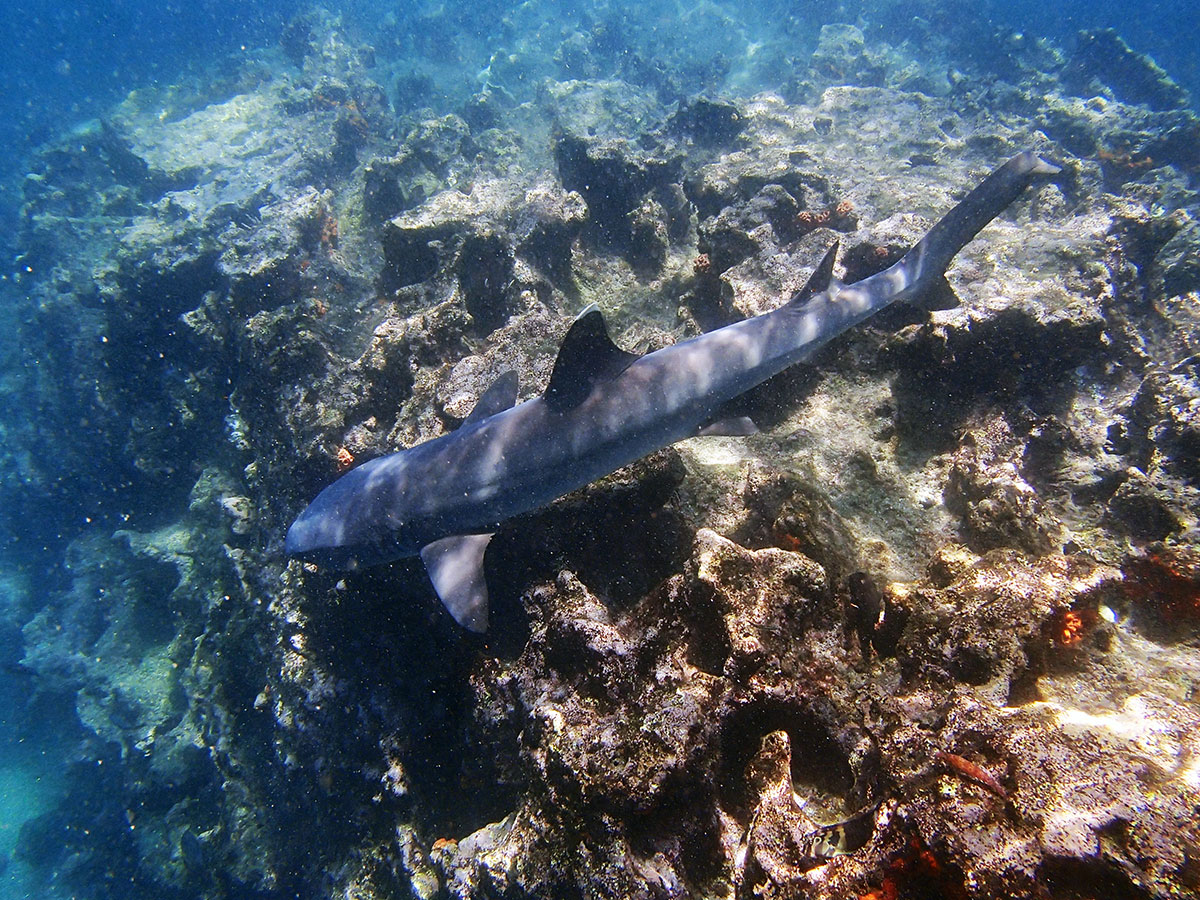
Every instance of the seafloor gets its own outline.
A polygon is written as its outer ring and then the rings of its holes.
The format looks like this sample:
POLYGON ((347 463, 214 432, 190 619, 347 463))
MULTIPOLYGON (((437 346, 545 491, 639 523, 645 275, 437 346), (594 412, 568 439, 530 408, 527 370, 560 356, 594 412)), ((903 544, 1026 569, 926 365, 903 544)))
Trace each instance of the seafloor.
POLYGON ((918 16, 895 35, 866 23, 825 26, 809 45, 744 43, 737 22, 711 6, 663 23, 675 52, 632 36, 613 13, 572 28, 525 5, 486 30, 507 47, 469 79, 440 14, 360 38, 320 10, 296 20, 278 49, 245 55, 179 84, 136 91, 102 120, 81 124, 37 152, 24 182, 17 340, 1 389, 0 497, 12 531, 2 635, 13 722, 68 762, 24 796, 20 834, 2 835, 9 869, 49 896, 189 898, 1175 898, 1200 896, 1200 554, 1196 545, 1200 457, 1200 123, 1175 83, 1111 32, 1090 32, 1068 48, 1010 33, 963 52, 961 42, 918 16), (835 238, 843 246, 838 276, 854 281, 888 265, 992 166, 1029 146, 1063 167, 967 246, 948 274, 962 305, 940 313, 892 309, 746 398, 760 435, 689 440, 503 528, 488 551, 493 630, 477 638, 448 618, 415 560, 343 576, 284 559, 281 540, 291 518, 344 467, 454 429, 495 374, 516 367, 525 398, 540 391, 571 317, 594 301, 624 347, 652 348, 771 308, 801 284, 835 238))

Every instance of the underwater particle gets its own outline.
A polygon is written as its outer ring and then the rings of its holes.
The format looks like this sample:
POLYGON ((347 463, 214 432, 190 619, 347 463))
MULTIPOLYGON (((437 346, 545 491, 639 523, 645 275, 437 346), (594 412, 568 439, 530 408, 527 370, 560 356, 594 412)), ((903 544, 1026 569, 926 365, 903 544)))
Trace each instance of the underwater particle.
POLYGON ((1007 791, 993 775, 985 769, 959 755, 943 751, 939 751, 934 757, 936 761, 941 763, 950 771, 990 791, 1003 800, 1009 800, 1007 791))

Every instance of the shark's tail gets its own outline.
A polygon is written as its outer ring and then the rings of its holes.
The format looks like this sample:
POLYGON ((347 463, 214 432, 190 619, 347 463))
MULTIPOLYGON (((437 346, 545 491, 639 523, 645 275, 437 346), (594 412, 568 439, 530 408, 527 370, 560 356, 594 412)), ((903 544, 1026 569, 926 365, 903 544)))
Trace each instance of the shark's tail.
POLYGON ((1032 151, 1025 151, 1013 157, 994 171, 936 224, 905 256, 898 265, 906 274, 910 287, 905 293, 912 301, 921 306, 923 297, 936 304, 938 293, 935 289, 953 258, 981 230, 1027 189, 1038 177, 1056 174, 1061 170, 1042 159, 1032 151))

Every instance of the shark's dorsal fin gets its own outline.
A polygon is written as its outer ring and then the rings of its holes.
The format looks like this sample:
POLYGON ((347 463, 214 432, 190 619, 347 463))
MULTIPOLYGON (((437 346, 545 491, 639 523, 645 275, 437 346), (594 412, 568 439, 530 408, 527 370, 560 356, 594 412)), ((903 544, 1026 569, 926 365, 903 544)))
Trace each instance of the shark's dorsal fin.
POLYGON ((515 404, 518 393, 518 376, 516 370, 508 370, 496 378, 486 391, 480 396, 471 412, 463 422, 463 426, 470 425, 511 408, 515 404))
POLYGON ((440 600, 458 623, 473 632, 484 633, 488 626, 488 594, 483 568, 484 553, 493 534, 451 536, 435 541, 421 548, 420 555, 440 600))
POLYGON ((601 312, 595 308, 588 308, 570 327, 559 350, 545 394, 545 400, 552 410, 559 412, 575 407, 587 398, 595 384, 615 378, 637 359, 638 355, 621 350, 609 337, 601 312))
POLYGON ((836 241, 828 250, 803 287, 790 298, 789 303, 798 305, 806 302, 814 296, 829 288, 832 283, 832 274, 840 243, 836 241))

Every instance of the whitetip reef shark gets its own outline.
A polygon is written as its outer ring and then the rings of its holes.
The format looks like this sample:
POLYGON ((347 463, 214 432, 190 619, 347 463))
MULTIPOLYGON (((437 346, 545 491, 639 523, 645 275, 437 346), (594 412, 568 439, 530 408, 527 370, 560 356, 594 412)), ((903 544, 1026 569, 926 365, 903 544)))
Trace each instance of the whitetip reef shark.
POLYGON ((887 269, 848 286, 831 279, 837 244, 828 252, 805 287, 779 308, 641 356, 621 350, 610 339, 600 312, 592 307, 578 317, 565 335, 544 394, 516 405, 518 386, 515 371, 498 377, 457 431, 365 463, 327 486, 291 525, 284 544, 287 553, 325 566, 355 568, 420 554, 440 600, 458 623, 476 633, 488 629, 488 595, 482 567, 485 550, 496 529, 507 519, 542 506, 663 447, 700 434, 747 434, 755 430, 749 419, 722 419, 722 407, 753 387, 805 358, 836 336, 898 300, 935 310, 945 285, 944 272, 959 250, 1039 177, 1060 171, 1029 150, 1002 164, 935 225, 908 253, 887 269))

